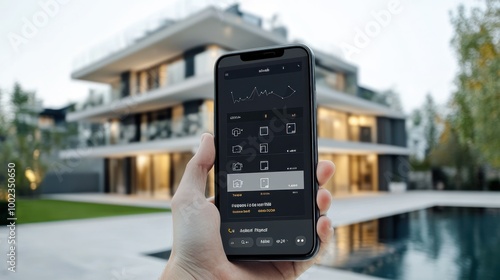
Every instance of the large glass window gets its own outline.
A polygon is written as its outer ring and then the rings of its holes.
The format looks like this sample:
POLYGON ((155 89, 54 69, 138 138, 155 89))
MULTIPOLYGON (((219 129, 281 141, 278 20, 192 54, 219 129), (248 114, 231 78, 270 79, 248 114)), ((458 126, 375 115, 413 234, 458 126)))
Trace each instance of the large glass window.
POLYGON ((335 176, 323 187, 327 189, 332 193, 337 195, 346 194, 350 192, 349 162, 349 155, 331 154, 325 154, 327 153, 319 155, 320 160, 328 160, 333 161, 337 167, 335 176))
POLYGON ((185 63, 183 59, 180 59, 167 65, 166 69, 167 85, 170 85, 175 84, 185 79, 185 63))
POLYGON ((170 164, 171 158, 170 154, 159 154, 152 156, 153 162, 152 160, 153 165, 152 172, 153 172, 152 176, 153 180, 153 193, 154 197, 159 198, 164 198, 171 199, 171 190, 170 192, 171 184, 171 179, 170 170, 172 167, 170 164))
POLYGON ((318 107, 318 137, 323 138, 328 138, 337 140, 348 141, 347 114, 323 107, 318 107))
POLYGON ((170 137, 172 133, 171 124, 170 118, 171 118, 171 108, 167 108, 156 111, 151 112, 147 131, 147 138, 150 140, 160 139, 164 139, 170 137))
POLYGON ((158 88, 160 85, 160 67, 158 66, 146 70, 147 82, 147 86, 148 90, 150 90, 158 88))
POLYGON ((365 155, 329 154, 325 153, 319 155, 320 160, 330 160, 334 162, 337 167, 335 175, 324 187, 334 194, 339 195, 351 193, 355 193, 361 191, 374 191, 378 190, 378 179, 377 158, 375 154, 365 155))
POLYGON ((141 155, 137 156, 133 162, 133 168, 135 172, 132 177, 133 177, 133 181, 134 187, 136 194, 141 195, 147 196, 152 195, 151 157, 147 155, 141 155))
POLYGON ((346 141, 365 142, 376 143, 377 136, 376 133, 376 117, 357 115, 350 115, 327 108, 323 107, 318 107, 318 137, 346 141))
POLYGON ((110 192, 114 193, 125 194, 126 192, 124 168, 124 159, 118 159, 110 158, 108 163, 109 177, 109 182, 105 182, 109 184, 110 188, 110 192))
POLYGON ((175 193, 179 185, 185 169, 185 167, 193 155, 191 152, 185 152, 183 153, 173 153, 172 156, 172 164, 171 166, 173 167, 171 171, 172 173, 172 193, 175 193))
POLYGON ((349 140, 352 141, 367 142, 376 143, 376 121, 375 117, 365 116, 352 115, 348 117, 349 131, 349 140))
POLYGON ((378 180, 377 159, 376 155, 372 154, 373 155, 356 155, 350 156, 350 180, 351 186, 350 188, 351 192, 368 191, 376 191, 378 188, 378 180))

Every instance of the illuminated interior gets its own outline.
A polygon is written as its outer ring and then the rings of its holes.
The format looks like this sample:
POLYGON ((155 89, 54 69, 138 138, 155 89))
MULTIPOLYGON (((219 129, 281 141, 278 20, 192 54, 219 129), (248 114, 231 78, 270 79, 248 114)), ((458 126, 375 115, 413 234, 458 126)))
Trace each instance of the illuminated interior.
POLYGON ((326 138, 343 141, 368 142, 375 143, 377 138, 376 131, 376 118, 372 116, 354 115, 341 112, 325 107, 319 107, 317 112, 318 126, 318 138, 326 138))
POLYGON ((336 167, 336 171, 334 177, 323 187, 329 190, 333 195, 355 193, 365 191, 378 191, 378 176, 377 157, 375 154, 363 155, 329 154, 325 153, 319 155, 319 160, 329 160, 335 163, 336 167))

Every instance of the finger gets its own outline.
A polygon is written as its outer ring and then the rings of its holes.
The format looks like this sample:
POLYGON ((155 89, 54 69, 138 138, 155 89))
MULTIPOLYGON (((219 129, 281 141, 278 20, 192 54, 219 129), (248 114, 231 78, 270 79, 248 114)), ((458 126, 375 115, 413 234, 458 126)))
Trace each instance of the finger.
POLYGON ((323 216, 319 218, 317 225, 317 230, 320 241, 320 248, 318 253, 316 257, 310 260, 303 262, 304 261, 294 262, 295 269, 297 276, 299 275, 311 267, 317 260, 317 258, 323 255, 328 251, 333 235, 333 229, 331 226, 331 221, 327 216, 323 216))
POLYGON ((176 193, 192 195, 194 191, 203 195, 204 196, 206 185, 207 176, 209 171, 213 165, 215 156, 214 139, 212 135, 205 132, 201 137, 201 141, 198 149, 196 153, 188 163, 176 193))
POLYGON ((214 204, 215 202, 214 196, 210 196, 212 197, 207 198, 207 201, 214 204))
POLYGON ((321 247, 320 251, 321 253, 321 249, 326 249, 324 245, 330 242, 333 236, 333 231, 331 219, 325 216, 321 216, 318 220, 317 225, 317 230, 321 243, 321 247))
POLYGON ((324 160, 326 161, 320 161, 317 166, 317 179, 320 186, 324 185, 333 175, 335 171, 335 166, 333 162, 324 160))
POLYGON ((320 211, 320 215, 325 215, 329 209, 331 205, 332 200, 332 196, 330 192, 327 189, 321 188, 318 190, 317 197, 317 204, 320 211))

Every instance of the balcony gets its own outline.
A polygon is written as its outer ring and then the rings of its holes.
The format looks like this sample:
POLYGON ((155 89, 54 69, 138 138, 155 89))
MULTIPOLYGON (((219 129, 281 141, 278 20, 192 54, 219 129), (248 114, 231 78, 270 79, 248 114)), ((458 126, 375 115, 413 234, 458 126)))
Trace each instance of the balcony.
POLYGON ((186 50, 202 45, 208 45, 216 42, 231 49, 245 49, 287 43, 285 38, 256 24, 254 20, 249 17, 245 17, 208 5, 204 4, 197 7, 190 7, 189 12, 177 13, 175 8, 160 12, 158 16, 150 16, 146 21, 130 28, 106 42, 79 56, 74 63, 74 68, 71 78, 104 83, 111 83, 118 78, 120 74, 131 69, 146 68, 160 61, 168 60, 181 55, 186 50))
POLYGON ((227 8, 231 3, 227 2, 222 5, 217 1, 209 1, 199 2, 190 2, 189 4, 179 1, 173 3, 142 20, 131 25, 109 39, 100 43, 77 56, 73 62, 73 71, 77 72, 105 58, 128 48, 133 45, 140 43, 147 38, 155 34, 168 29, 172 29, 176 23, 196 14, 210 6, 215 6, 222 9, 227 8))

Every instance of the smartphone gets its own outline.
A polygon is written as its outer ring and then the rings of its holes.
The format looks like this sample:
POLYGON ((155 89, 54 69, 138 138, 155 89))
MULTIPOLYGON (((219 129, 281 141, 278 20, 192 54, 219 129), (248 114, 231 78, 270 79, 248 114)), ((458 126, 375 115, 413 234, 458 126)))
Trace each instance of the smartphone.
POLYGON ((221 235, 224 249, 228 258, 234 260, 305 260, 314 256, 319 248, 316 224, 319 214, 316 204, 316 195, 318 188, 316 177, 317 153, 315 86, 314 73, 314 59, 312 51, 304 45, 283 46, 227 53, 218 59, 215 66, 215 141, 216 148, 215 171, 215 200, 221 216, 221 235))

